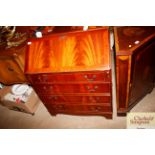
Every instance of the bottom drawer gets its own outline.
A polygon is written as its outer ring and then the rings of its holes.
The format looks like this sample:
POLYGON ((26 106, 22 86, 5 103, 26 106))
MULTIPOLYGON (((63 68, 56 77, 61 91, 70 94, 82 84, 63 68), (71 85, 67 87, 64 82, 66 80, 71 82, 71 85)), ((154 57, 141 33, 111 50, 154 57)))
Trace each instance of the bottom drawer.
POLYGON ((85 96, 87 95, 83 96, 68 96, 70 95, 66 96, 68 95, 64 96, 66 95, 61 96, 55 95, 41 96, 40 94, 40 99, 45 103, 49 104, 53 103, 51 104, 62 103, 78 103, 83 104, 92 103, 96 104, 94 103, 111 103, 111 98, 110 94, 109 96, 85 96))
POLYGON ((112 112, 112 108, 111 106, 99 105, 76 105, 70 104, 72 105, 58 104, 50 104, 52 105, 47 104, 45 105, 49 111, 51 110, 55 112, 55 113, 64 112, 62 113, 68 112, 66 113, 70 112, 68 113, 81 112, 91 112, 93 113, 96 112, 94 113, 99 112, 112 112))

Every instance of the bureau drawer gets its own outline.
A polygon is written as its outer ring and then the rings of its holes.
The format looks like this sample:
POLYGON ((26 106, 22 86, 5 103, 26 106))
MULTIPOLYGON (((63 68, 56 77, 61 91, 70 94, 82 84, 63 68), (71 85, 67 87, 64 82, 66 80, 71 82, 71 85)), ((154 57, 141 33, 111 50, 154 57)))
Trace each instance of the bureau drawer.
POLYGON ((105 83, 103 84, 43 84, 33 85, 33 87, 37 93, 41 94, 45 94, 49 95, 55 93, 107 93, 111 92, 111 84, 109 83, 105 83))
POLYGON ((95 105, 77 105, 69 104, 71 105, 60 104, 56 105, 58 104, 48 104, 44 106, 48 107, 46 108, 48 109, 56 112, 57 113, 62 112, 66 113, 64 112, 72 112, 70 113, 79 112, 93 112, 91 113, 96 112, 112 112, 112 108, 111 106, 95 105))
POLYGON ((63 82, 73 82, 77 81, 84 82, 89 82, 98 81, 107 82, 111 82, 111 71, 109 70, 105 71, 103 71, 85 72, 75 73, 77 72, 73 73, 48 73, 40 74, 28 75, 28 77, 31 81, 33 83, 46 83, 63 82))
POLYGON ((43 102, 48 104, 51 103, 57 104, 62 103, 68 104, 69 103, 77 104, 78 103, 83 104, 88 103, 92 104, 90 103, 103 103, 101 104, 106 103, 111 104, 111 96, 60 96, 54 95, 50 95, 48 96, 40 96, 40 97, 43 102))

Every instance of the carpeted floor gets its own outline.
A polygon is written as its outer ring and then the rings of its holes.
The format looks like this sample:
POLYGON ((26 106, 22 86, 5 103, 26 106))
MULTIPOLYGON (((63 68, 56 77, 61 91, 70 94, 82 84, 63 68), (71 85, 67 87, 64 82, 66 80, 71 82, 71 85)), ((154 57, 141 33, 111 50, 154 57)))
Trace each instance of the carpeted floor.
MULTIPOLYGON (((58 114, 56 117, 50 115, 42 103, 41 103, 38 108, 34 116, 27 114, 19 112, 9 110, 4 107, 0 106, 0 128, 83 128, 81 129, 88 128, 126 128, 126 117, 117 117, 115 112, 112 120, 109 120, 101 116, 75 116, 58 114)), ((132 112, 155 112, 155 89, 154 89, 151 94, 149 94, 142 99, 131 111, 132 112)))

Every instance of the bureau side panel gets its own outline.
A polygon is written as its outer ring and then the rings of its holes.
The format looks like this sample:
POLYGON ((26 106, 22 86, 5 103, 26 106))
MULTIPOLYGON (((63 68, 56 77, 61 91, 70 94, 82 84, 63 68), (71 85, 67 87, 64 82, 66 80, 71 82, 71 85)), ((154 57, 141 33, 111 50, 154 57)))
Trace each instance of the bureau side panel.
POLYGON ((128 106, 128 98, 130 83, 130 76, 131 60, 131 56, 116 56, 116 87, 117 103, 117 113, 120 114, 126 114, 128 106))

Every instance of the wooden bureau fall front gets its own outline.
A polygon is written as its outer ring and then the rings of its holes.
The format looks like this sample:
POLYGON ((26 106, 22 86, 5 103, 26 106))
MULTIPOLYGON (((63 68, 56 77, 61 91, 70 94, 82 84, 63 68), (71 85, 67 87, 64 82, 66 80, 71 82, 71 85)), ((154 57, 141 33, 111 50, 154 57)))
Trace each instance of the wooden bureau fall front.
POLYGON ((112 89, 111 68, 110 45, 109 35, 109 31, 106 27, 101 29, 97 29, 91 30, 65 33, 49 35, 46 37, 34 39, 30 39, 28 47, 26 61, 25 72, 28 79, 50 113, 53 115, 60 113, 83 115, 102 115, 108 118, 112 118, 112 89))

